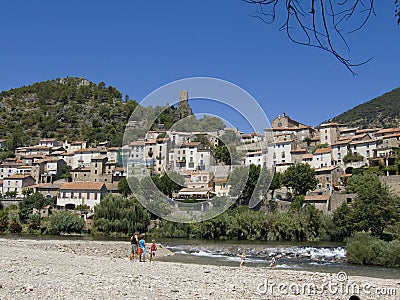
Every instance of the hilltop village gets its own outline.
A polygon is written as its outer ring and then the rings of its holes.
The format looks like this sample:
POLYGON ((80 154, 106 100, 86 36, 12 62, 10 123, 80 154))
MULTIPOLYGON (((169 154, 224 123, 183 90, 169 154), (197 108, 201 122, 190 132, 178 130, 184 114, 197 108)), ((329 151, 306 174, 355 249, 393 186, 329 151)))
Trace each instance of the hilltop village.
MULTIPOLYGON (((297 163, 309 164, 315 171, 318 182, 317 189, 308 193, 303 202, 312 204, 324 211, 333 211, 344 201, 351 202, 354 196, 344 194, 343 182, 345 177, 350 176, 356 168, 380 168, 386 176, 384 180, 399 192, 397 176, 400 172, 395 163, 400 142, 400 128, 379 128, 359 129, 336 123, 324 123, 317 127, 309 126, 294 120, 284 113, 273 120, 271 128, 266 128, 264 132, 243 133, 234 128, 227 128, 213 132, 184 132, 160 128, 156 130, 148 131, 143 139, 133 141, 121 147, 109 147, 107 141, 91 145, 84 141, 59 141, 55 139, 42 139, 37 145, 15 149, 15 158, 4 159, 0 165, 0 192, 3 196, 2 202, 5 207, 17 203, 26 195, 27 191, 40 192, 46 197, 56 199, 55 207, 61 209, 72 209, 84 205, 91 210, 108 193, 119 193, 118 183, 127 177, 129 171, 130 176, 142 175, 144 164, 150 175, 163 174, 169 171, 178 172, 185 180, 185 186, 175 194, 175 198, 190 198, 209 199, 215 196, 228 196, 230 187, 226 173, 215 172, 217 165, 221 164, 214 158, 214 151, 221 141, 220 137, 228 135, 235 136, 239 142, 236 147, 237 153, 244 153, 235 164, 244 166, 255 165, 271 168, 276 172, 283 172, 290 166, 297 163), (127 157, 127 165, 122 162, 127 157)), ((278 208, 284 211, 288 206, 285 197, 285 190, 276 191, 274 199, 279 203, 278 208)), ((178 106, 190 110, 187 91, 181 91, 178 106)), ((5 147, 5 141, 0 141, 0 147, 5 147)))

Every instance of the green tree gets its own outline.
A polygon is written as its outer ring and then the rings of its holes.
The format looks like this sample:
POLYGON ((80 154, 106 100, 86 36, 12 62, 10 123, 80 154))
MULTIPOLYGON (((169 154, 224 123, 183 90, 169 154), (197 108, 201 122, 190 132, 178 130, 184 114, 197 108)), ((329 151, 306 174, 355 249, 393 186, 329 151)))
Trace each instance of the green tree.
POLYGON ((81 216, 69 211, 64 211, 57 213, 53 214, 50 220, 51 228, 51 233, 55 234, 66 233, 81 233, 83 229, 85 222, 81 217, 81 216))
POLYGON ((336 209, 333 215, 333 222, 336 226, 337 227, 336 238, 338 240, 343 240, 346 238, 350 237, 356 229, 354 223, 355 217, 353 208, 349 206, 345 201, 343 204, 336 209))
POLYGON ((0 232, 4 232, 8 227, 8 221, 9 223, 8 215, 8 211, 2 210, 0 210, 0 232))
POLYGON ((282 173, 278 172, 275 172, 273 176, 273 178, 269 187, 269 189, 271 192, 271 197, 273 200, 275 190, 280 189, 282 186, 283 178, 282 173))
POLYGON ((22 230, 22 226, 19 219, 17 215, 13 215, 9 223, 9 231, 12 233, 20 233, 22 230))
POLYGON ((248 205, 252 196, 258 180, 260 173, 261 167, 253 164, 249 166, 244 166, 238 167, 233 170, 229 176, 229 180, 228 182, 231 186, 230 191, 230 195, 234 197, 238 197, 238 205, 248 205))
POLYGON ((172 197, 173 192, 176 192, 183 188, 184 184, 184 178, 179 173, 175 172, 169 172, 159 176, 159 175, 152 177, 153 180, 158 189, 165 195, 172 197))
POLYGON ((283 178, 282 182, 284 186, 291 187, 294 195, 306 195, 307 192, 316 189, 318 181, 315 176, 315 170, 307 164, 298 163, 289 167, 283 174, 283 178))
POLYGON ((94 217, 94 225, 97 230, 108 234, 113 232, 126 234, 130 234, 136 231, 145 232, 150 222, 150 215, 144 207, 133 197, 127 198, 120 195, 118 196, 109 194, 105 196, 99 204, 95 206, 94 217))
POLYGON ((376 236, 380 236, 388 225, 399 222, 400 218, 400 201, 399 197, 394 195, 389 191, 388 187, 380 182, 378 176, 371 174, 366 174, 362 175, 353 175, 348 181, 347 190, 357 193, 353 206, 354 212, 354 223, 357 229, 368 232, 369 231, 376 236))
POLYGON ((124 178, 118 182, 118 187, 120 194, 124 196, 125 197, 132 194, 132 192, 129 186, 128 182, 126 178, 124 178))
POLYGON ((49 204, 54 205, 54 201, 55 200, 44 197, 41 193, 37 192, 35 193, 30 195, 24 198, 23 199, 19 204, 19 216, 20 220, 24 223, 28 220, 33 211, 33 208, 40 209, 45 206, 49 204))

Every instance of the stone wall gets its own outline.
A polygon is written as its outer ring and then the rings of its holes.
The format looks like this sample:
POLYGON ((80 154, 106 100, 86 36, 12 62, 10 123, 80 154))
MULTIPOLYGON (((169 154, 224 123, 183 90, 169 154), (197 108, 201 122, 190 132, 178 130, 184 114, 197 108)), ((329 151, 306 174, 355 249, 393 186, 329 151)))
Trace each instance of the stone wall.
POLYGON ((353 202, 356 195, 355 193, 349 194, 341 193, 337 192, 332 194, 331 197, 330 202, 331 200, 330 207, 330 211, 334 212, 338 207, 342 205, 343 202, 351 203, 353 202))
POLYGON ((396 194, 400 196, 400 175, 391 175, 389 176, 380 176, 379 178, 381 182, 387 184, 392 191, 396 194))

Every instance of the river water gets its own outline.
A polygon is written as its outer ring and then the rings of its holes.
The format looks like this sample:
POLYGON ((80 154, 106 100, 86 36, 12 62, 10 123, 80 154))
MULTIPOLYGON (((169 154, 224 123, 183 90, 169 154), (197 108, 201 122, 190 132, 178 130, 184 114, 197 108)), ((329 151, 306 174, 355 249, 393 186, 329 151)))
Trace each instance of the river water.
MULTIPOLYGON (((158 243, 175 253, 175 255, 161 258, 158 260, 173 262, 228 266, 239 266, 241 260, 239 255, 244 251, 246 255, 245 265, 248 267, 260 267, 268 270, 271 258, 275 256, 276 262, 275 269, 281 269, 300 270, 314 272, 324 272, 331 273, 346 272, 347 275, 385 278, 400 279, 400 268, 387 268, 376 266, 363 266, 346 263, 346 250, 343 244, 331 243, 312 243, 282 242, 248 241, 215 241, 184 239, 156 239, 158 243)), ((83 240, 119 241, 126 240, 130 244, 129 238, 116 238, 92 236, 56 236, 16 235, 0 234, 2 238, 58 239, 83 240)), ((151 237, 147 237, 147 242, 151 242, 151 237)))
POLYGON ((347 275, 400 279, 400 268, 388 268, 376 266, 363 266, 346 263, 346 250, 344 245, 329 243, 317 244, 319 243, 290 243, 268 242, 245 242, 241 243, 229 241, 223 242, 213 242, 190 240, 160 240, 162 244, 175 253, 175 255, 163 258, 163 261, 231 266, 239 266, 241 260, 239 255, 244 251, 246 254, 245 266, 250 267, 259 267, 269 269, 269 265, 272 257, 276 259, 275 269, 281 269, 300 270, 314 272, 324 272, 331 273, 346 272, 347 275))

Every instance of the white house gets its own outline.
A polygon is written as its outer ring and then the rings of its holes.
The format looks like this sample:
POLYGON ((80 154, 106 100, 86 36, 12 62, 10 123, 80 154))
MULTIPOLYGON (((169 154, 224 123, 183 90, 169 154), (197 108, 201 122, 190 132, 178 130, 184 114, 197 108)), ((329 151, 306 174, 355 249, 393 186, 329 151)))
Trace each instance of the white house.
POLYGON ((101 182, 72 182, 61 185, 59 193, 57 199, 57 207, 64 207, 68 209, 72 209, 79 205, 86 205, 90 208, 93 209, 94 206, 100 203, 101 198, 107 193, 107 189, 105 183, 101 182))
POLYGON ((291 155, 292 147, 292 140, 289 140, 285 141, 279 141, 273 142, 268 144, 267 159, 270 165, 269 167, 279 165, 279 164, 283 164, 292 163, 291 155))
POLYGON ((254 152, 248 152, 246 155, 244 164, 247 165, 249 165, 254 164, 254 165, 263 167, 267 165, 267 153, 265 152, 260 151, 256 151, 254 152))
POLYGON ((71 165, 73 169, 84 166, 89 166, 93 158, 100 156, 103 156, 107 154, 107 150, 96 148, 83 148, 85 149, 80 149, 75 151, 73 156, 72 159, 71 165))
POLYGON ((28 175, 20 174, 16 174, 11 176, 4 178, 3 183, 3 191, 4 193, 9 192, 16 192, 16 197, 22 197, 22 191, 36 184, 36 181, 32 176, 28 175))
POLYGON ((316 169, 319 168, 328 167, 332 165, 332 158, 331 149, 330 147, 328 148, 318 148, 313 154, 312 164, 311 166, 316 169))

